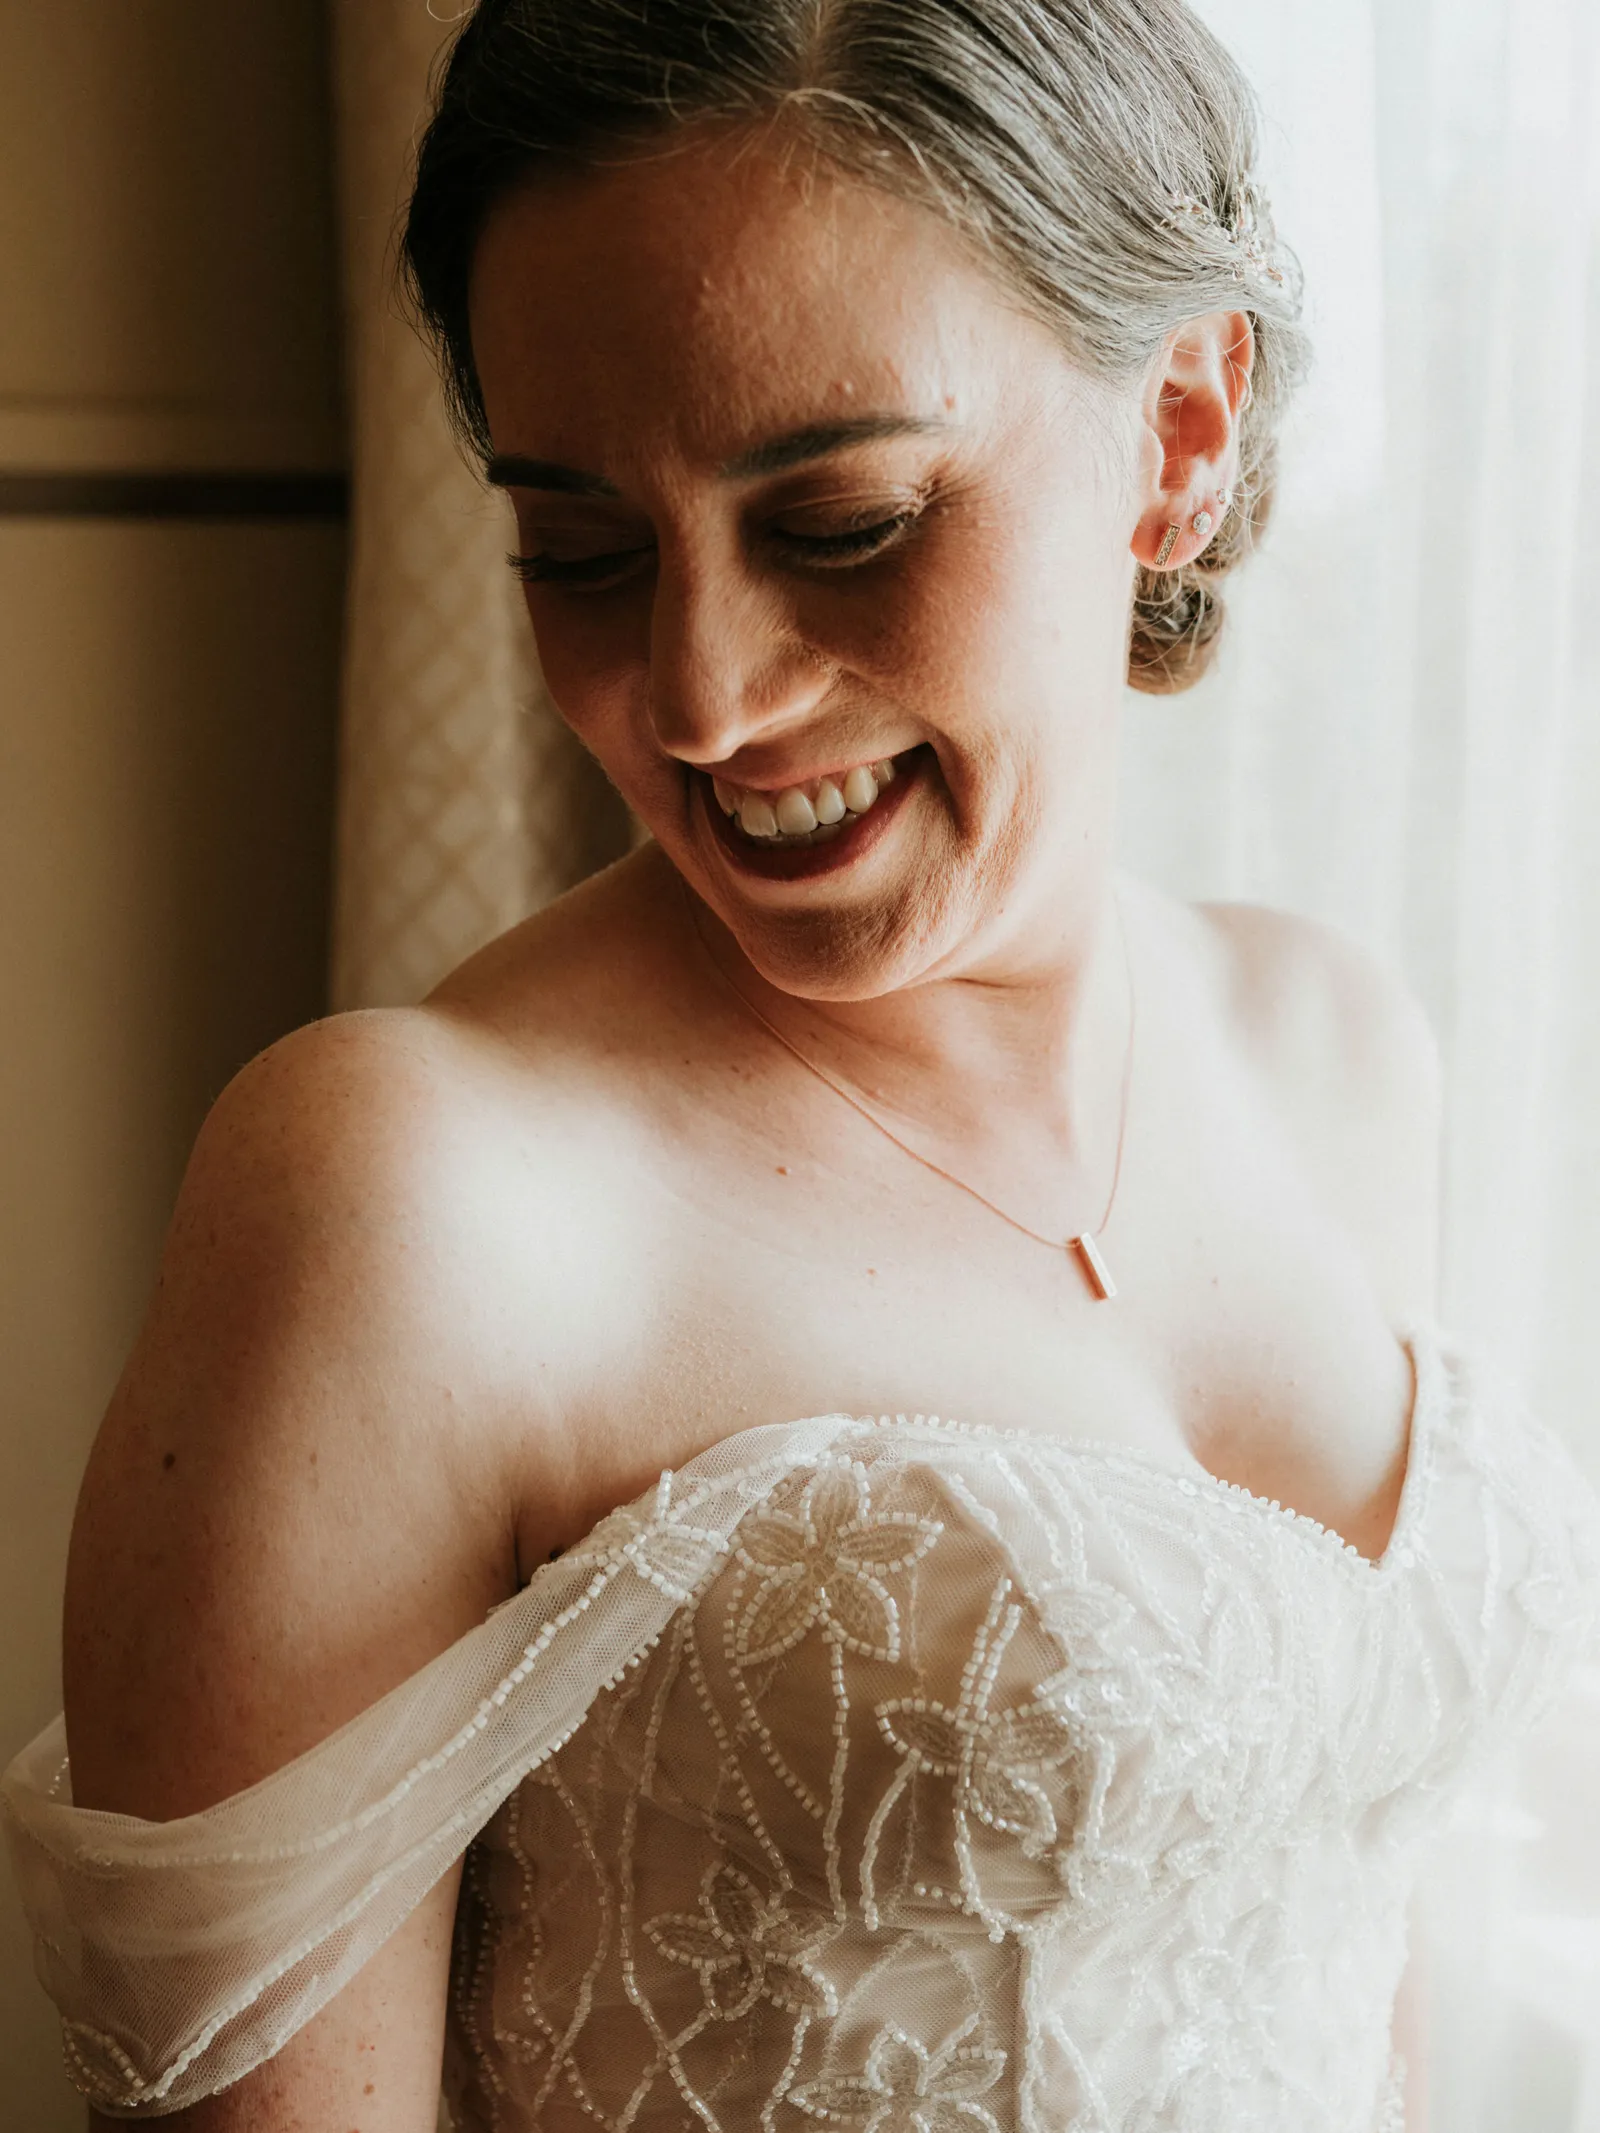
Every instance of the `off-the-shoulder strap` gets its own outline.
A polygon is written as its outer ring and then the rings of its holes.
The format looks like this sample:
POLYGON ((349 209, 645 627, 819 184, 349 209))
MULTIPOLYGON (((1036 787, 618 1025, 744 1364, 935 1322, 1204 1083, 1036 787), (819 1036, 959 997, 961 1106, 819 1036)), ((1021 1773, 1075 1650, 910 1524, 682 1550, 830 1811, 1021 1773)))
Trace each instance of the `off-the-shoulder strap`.
POLYGON ((59 1718, 0 1777, 0 1807, 44 1985, 61 2012, 68 2065, 79 2088, 102 2110, 125 2116, 162 2115, 230 2085, 281 2048, 390 1936, 525 1775, 568 1740, 602 1691, 645 1654, 716 1570, 745 1511, 854 1425, 841 1416, 750 1428, 716 1446, 605 1522, 429 1665, 317 1746, 256 1785, 202 1812, 163 1824, 73 1806, 63 1724, 59 1718))

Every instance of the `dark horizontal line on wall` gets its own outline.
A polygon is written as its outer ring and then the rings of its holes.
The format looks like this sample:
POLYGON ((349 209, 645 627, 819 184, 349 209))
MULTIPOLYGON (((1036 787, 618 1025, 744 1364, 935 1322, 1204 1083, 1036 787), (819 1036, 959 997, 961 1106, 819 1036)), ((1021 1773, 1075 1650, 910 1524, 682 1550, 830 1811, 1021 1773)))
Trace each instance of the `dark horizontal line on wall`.
POLYGON ((251 521, 274 520, 343 520, 349 513, 349 481, 343 474, 280 472, 0 472, 0 518, 251 521))

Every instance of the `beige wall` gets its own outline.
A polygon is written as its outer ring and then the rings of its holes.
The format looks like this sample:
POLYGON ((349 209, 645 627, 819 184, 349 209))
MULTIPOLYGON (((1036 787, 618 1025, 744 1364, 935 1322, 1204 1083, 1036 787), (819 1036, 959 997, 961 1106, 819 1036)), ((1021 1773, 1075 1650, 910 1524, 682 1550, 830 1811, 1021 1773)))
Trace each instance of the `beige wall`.
POLYGON ((227 0, 213 7, 182 0, 0 0, 0 466, 161 462, 173 466, 318 465, 339 454, 327 130, 327 35, 322 0, 227 0))
MULTIPOLYGON (((58 1705, 57 1626, 66 1535, 83 1454, 140 1311, 185 1151, 208 1102, 236 1066, 283 1029, 320 1011, 323 984, 343 534, 336 524, 0 519, 0 1624, 0 1759, 19 1746, 58 1705)), ((0 471, 332 467, 339 452, 323 16, 316 0, 197 9, 190 0, 0 0, 0 471)), ((53 2014, 36 1986, 10 1879, 0 1872, 0 2125, 26 2133, 82 2128, 82 2113, 61 2075, 53 2014)))

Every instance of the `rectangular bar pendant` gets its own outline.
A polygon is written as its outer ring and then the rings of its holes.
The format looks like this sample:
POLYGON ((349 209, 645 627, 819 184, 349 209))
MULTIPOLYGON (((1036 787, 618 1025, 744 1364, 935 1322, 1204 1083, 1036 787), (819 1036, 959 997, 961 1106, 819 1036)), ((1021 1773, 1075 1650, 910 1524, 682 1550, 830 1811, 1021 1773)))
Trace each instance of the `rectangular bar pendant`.
POLYGON ((1085 1232, 1071 1240, 1071 1246, 1099 1300, 1113 1300, 1118 1292, 1110 1271, 1092 1233, 1085 1232))

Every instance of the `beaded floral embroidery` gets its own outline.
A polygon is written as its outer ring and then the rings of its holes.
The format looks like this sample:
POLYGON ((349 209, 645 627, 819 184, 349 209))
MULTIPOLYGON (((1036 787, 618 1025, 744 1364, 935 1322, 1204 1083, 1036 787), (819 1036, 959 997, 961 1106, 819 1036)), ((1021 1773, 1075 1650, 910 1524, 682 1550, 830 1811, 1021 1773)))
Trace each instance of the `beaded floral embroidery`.
POLYGON ((748 1878, 724 1860, 708 1870, 699 1916, 667 1915, 650 1921, 646 1932, 664 1956, 699 1970, 709 2006, 724 2020, 735 2020, 748 2013, 757 1999, 765 1997, 784 2010, 816 2014, 836 2013, 836 1994, 830 1981, 815 1970, 810 1959, 836 1928, 826 1915, 809 1918, 792 1913, 780 1897, 761 1898, 748 1878))
POLYGON ((829 2124, 921 2133, 1402 2133, 1403 2083, 1387 2044, 1412 1856, 1470 1770, 1548 1704, 1588 1637, 1600 1588, 1600 1511, 1567 1457, 1518 1405, 1430 1335, 1414 1344, 1418 1389, 1404 1489, 1391 1542, 1375 1562, 1308 1517, 1202 1473, 1110 1445, 908 1419, 809 1418, 735 1433, 607 1519, 441 1656, 308 1753, 231 1800, 168 1825, 76 1809, 59 1720, 6 1772, 0 1802, 77 2084, 116 2113, 183 2109, 259 2067, 353 1976, 467 1846, 452 1972, 448 2089, 460 2133, 810 2133, 829 2124))
POLYGON ((975 2025, 970 2023, 933 2052, 897 2027, 886 2027, 873 2039, 862 2075, 837 2077, 808 2084, 792 2092, 790 2101, 809 2116, 832 2123, 861 2127, 864 2133, 973 2133, 974 2127, 997 2133, 993 2116, 976 2099, 993 2088, 1006 2066, 1003 2052, 961 2041, 975 2025))
POLYGON ((736 1552, 740 1563, 754 1575, 755 1591, 738 1622, 734 1643, 740 1665, 757 1666, 783 1655, 816 1624, 826 1636, 859 1653, 893 1662, 899 1655, 899 1617, 896 1603, 882 1579, 907 1569, 930 1549, 941 1530, 937 1521, 902 1512, 874 1518, 865 1468, 857 1461, 823 1465, 804 1490, 795 1513, 772 1511, 751 1515, 740 1528, 736 1552))
POLYGON ((1362 2133, 1402 2124, 1387 2049, 1389 2006, 1403 1959, 1408 1847, 1481 1746, 1527 1716, 1594 1601, 1591 1531, 1570 1517, 1561 1486, 1531 1487, 1528 1443, 1487 1432, 1439 1383, 1412 1431, 1412 1464, 1390 1552, 1377 1564, 1295 1511, 1120 1450, 927 1423, 845 1423, 788 1468, 768 1460, 732 1530, 705 1522, 682 1478, 605 1546, 690 1594, 661 1642, 485 1833, 469 1872, 455 2033, 466 2127, 796 2133, 820 2122, 884 2133, 1362 2133), (492 1901, 514 1861, 514 1902, 492 1901))
POLYGON ((712 1516, 683 1475, 644 1513, 601 1530, 597 1555, 685 1593, 658 1644, 605 1693, 575 1736, 509 1800, 473 1850, 462 1910, 452 2051, 462 2127, 506 2132, 801 2133, 822 2124, 898 2133, 1366 2133, 1403 2123, 1387 2045, 1413 1843, 1477 1755, 1536 1710, 1590 1617, 1595 1545, 1553 1443, 1511 1421, 1492 1431, 1440 1376, 1419 1408, 1397 1533, 1378 1564, 1294 1512, 1129 1452, 917 1421, 831 1424, 788 1463, 765 1454, 737 1517, 712 1516))

